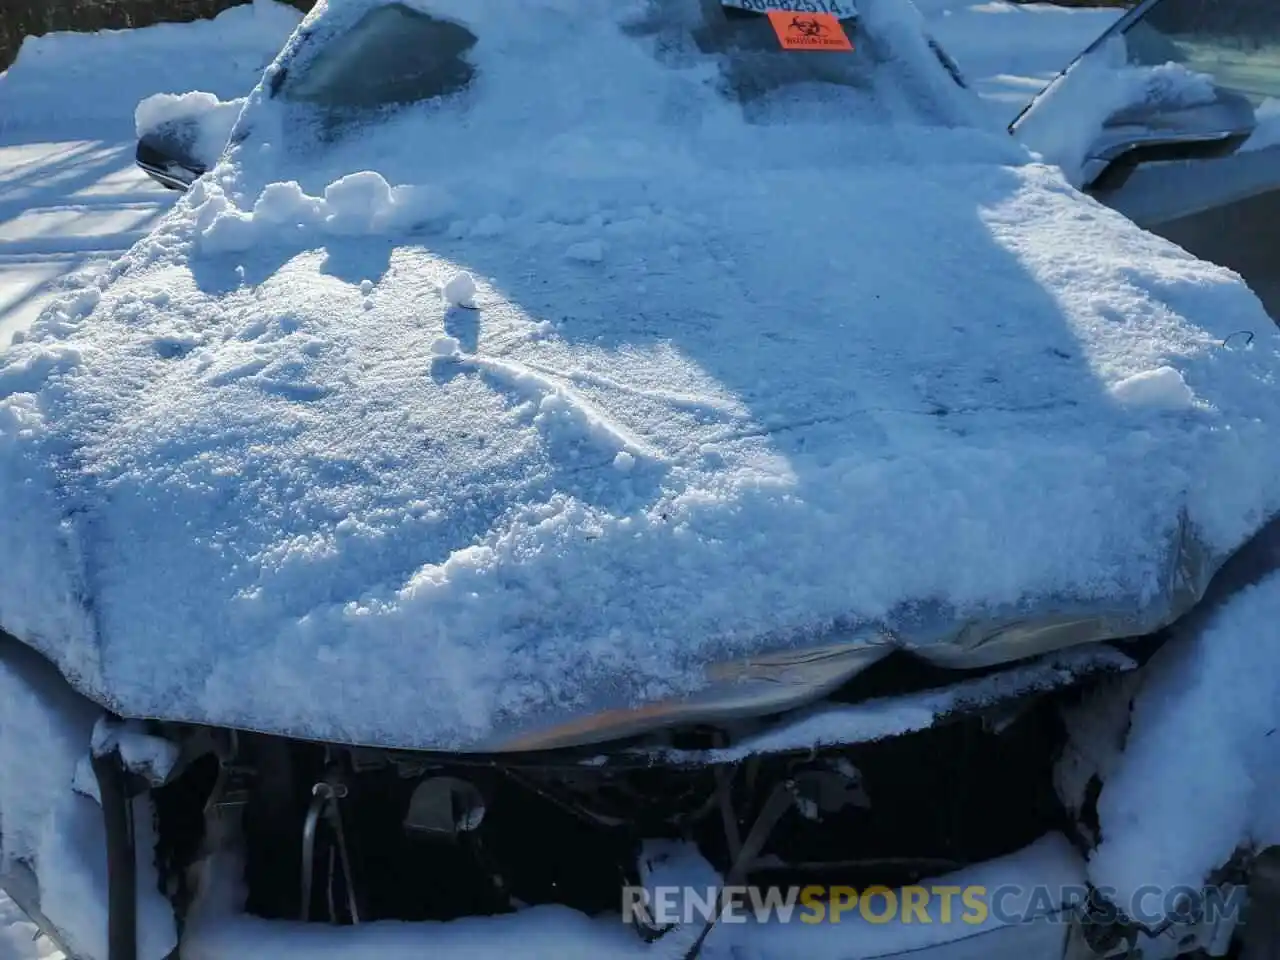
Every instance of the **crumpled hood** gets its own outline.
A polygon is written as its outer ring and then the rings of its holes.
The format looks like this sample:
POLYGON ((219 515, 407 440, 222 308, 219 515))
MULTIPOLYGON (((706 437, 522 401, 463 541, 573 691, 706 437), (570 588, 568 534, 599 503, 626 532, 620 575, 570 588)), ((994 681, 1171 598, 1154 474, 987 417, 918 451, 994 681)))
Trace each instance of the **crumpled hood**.
POLYGON ((652 723, 672 696, 704 712, 717 684, 739 711, 806 697, 898 645, 959 666, 994 663, 1081 641, 1153 630, 1194 602, 1211 572, 1280 507, 1279 339, 1254 296, 1230 272, 1199 262, 1074 192, 1057 173, 974 131, 887 129, 876 156, 847 160, 828 144, 728 177, 705 142, 673 158, 670 177, 610 161, 568 168, 554 150, 536 180, 457 170, 416 189, 394 189, 372 171, 317 190, 241 173, 252 139, 185 198, 161 230, 116 266, 112 284, 58 305, 0 365, 0 626, 46 652, 83 689, 121 712, 402 748, 485 749, 529 742, 529 733, 613 709, 652 723), (452 304, 442 287, 464 270, 475 279, 474 309, 452 304))
MULTIPOLYGON (((1045 168, 913 172, 875 171, 790 218, 784 201, 759 219, 760 196, 721 191, 714 203, 728 230, 666 206, 647 215, 671 231, 648 255, 581 264, 563 257, 575 225, 548 227, 559 239, 505 263, 485 237, 433 237, 426 246, 329 239, 324 250, 140 264, 118 279, 86 318, 48 317, 43 339, 12 350, 4 370, 3 492, 8 579, 0 619, 119 711, 401 746, 456 747, 488 743, 535 723, 697 691, 714 663, 852 639, 875 643, 956 640, 942 625, 1100 613, 1153 627, 1276 507, 1275 339, 1251 294, 1226 273, 1196 261, 1078 197, 1045 168), (473 310, 450 306, 436 288, 465 266, 480 279, 473 310), (1220 346, 1241 327, 1258 334, 1245 350, 1220 346)), ((628 211, 592 228, 606 237, 629 230, 628 211)))

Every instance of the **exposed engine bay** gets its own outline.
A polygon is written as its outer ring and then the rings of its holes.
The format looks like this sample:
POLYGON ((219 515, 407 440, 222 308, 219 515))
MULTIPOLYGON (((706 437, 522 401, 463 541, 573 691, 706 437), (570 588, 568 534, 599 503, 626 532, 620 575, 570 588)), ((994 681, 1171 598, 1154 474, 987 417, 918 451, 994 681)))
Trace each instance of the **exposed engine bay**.
MULTIPOLYGON (((348 924, 384 920, 439 920, 510 912, 532 904, 557 903, 591 915, 620 912, 623 888, 645 882, 643 848, 656 840, 692 844, 723 881, 751 885, 833 884, 902 886, 1011 853, 1054 829, 1087 840, 1076 826, 1089 811, 1069 810, 1055 791, 1054 768, 1065 740, 1061 713, 1099 676, 1114 676, 1138 665, 1129 647, 1067 668, 1049 663, 1020 685, 1007 668, 954 683, 954 674, 910 662, 868 672, 821 709, 827 714, 937 701, 941 690, 956 707, 925 727, 890 736, 850 734, 850 741, 755 752, 744 730, 672 730, 633 742, 540 754, 440 755, 322 744, 257 734, 156 723, 152 733, 182 743, 183 759, 153 792, 161 884, 181 916, 196 892, 193 867, 208 850, 214 822, 232 822, 243 849, 248 913, 265 918, 348 924), (951 693, 967 686, 1007 693, 970 703, 951 693), (880 687, 914 692, 882 697, 880 687)), ((788 717, 754 725, 785 748, 788 717)), ((646 939, 662 932, 640 925, 646 939)), ((805 737, 803 718, 792 726, 805 737)))

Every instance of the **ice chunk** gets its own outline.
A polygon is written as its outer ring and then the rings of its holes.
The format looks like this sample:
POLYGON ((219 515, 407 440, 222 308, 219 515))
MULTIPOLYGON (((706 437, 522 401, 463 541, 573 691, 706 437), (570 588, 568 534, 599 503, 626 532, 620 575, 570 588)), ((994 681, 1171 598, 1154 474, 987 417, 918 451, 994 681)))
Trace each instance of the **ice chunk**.
POLYGON ((1167 365, 1153 370, 1135 374, 1113 385, 1111 392, 1116 399, 1126 405, 1173 410, 1185 409, 1194 405, 1195 397, 1179 370, 1167 365))
POLYGON ((466 272, 459 272, 449 279, 442 287, 442 294, 448 305, 470 308, 474 308, 477 286, 472 276, 466 272))
POLYGON ((481 238, 492 238, 500 236, 506 229, 506 222, 502 216, 491 214, 484 217, 476 223, 472 229, 472 235, 481 238))
POLYGON ((1255 111, 1257 125, 1249 139, 1240 148, 1241 152, 1266 149, 1280 145, 1280 98, 1267 98, 1255 111))
POLYGON ((433 341, 431 350, 433 355, 437 357, 455 357, 459 355, 461 350, 460 343, 457 338, 450 336, 440 336, 433 341))
POLYGON ((142 724, 136 721, 119 722, 100 718, 94 728, 91 745, 92 752, 96 755, 102 755, 118 749, 121 761, 127 769, 144 777, 155 785, 163 784, 175 768, 180 756, 179 747, 170 741, 147 734, 142 724))
POLYGON ((599 240, 591 240, 574 244, 567 249, 566 256, 571 260, 586 263, 597 263, 603 261, 605 254, 605 250, 603 242, 599 240))
POLYGON ((384 177, 373 171, 363 171, 345 176, 331 183, 325 190, 324 197, 327 207, 326 226, 331 233, 346 235, 361 235, 377 233, 393 212, 394 204, 392 189, 384 177))
POLYGON ((212 253, 231 253, 247 251, 255 245, 257 238, 257 232, 253 215, 234 210, 226 210, 215 217, 203 235, 203 250, 212 253))
POLYGON ((253 219, 260 225, 294 226, 315 224, 323 219, 324 204, 320 199, 307 195, 296 181, 269 183, 262 191, 253 207, 253 219))

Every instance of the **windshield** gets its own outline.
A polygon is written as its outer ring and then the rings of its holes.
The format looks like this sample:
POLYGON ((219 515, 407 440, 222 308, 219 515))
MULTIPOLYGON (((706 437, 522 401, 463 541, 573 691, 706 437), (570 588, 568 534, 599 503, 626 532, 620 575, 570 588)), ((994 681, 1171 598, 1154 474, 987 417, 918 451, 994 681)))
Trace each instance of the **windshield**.
POLYGON ((461 25, 428 15, 397 2, 370 9, 348 32, 316 47, 315 54, 289 71, 277 94, 286 100, 337 108, 368 108, 407 104, 455 93, 467 87, 475 72, 465 55, 476 42, 476 36, 461 25))
MULTIPOLYGON (((723 171, 745 163, 766 167, 830 166, 861 162, 934 162, 953 154, 924 141, 978 123, 970 91, 964 89, 908 0, 799 0, 792 12, 748 9, 754 0, 376 0, 323 4, 292 40, 246 114, 236 156, 246 191, 293 180, 314 194, 349 172, 374 171, 393 184, 443 184, 467 177, 475 190, 486 177, 501 195, 524 194, 537 176, 571 179, 644 176, 658 170, 723 171)), ((964 149, 990 153, 995 138, 974 132, 964 149)))
MULTIPOLYGON (((711 58, 718 66, 718 91, 744 106, 787 89, 802 88, 820 96, 819 87, 859 91, 865 103, 892 101, 892 110, 913 110, 923 121, 939 120, 946 109, 930 102, 927 87, 892 60, 883 40, 864 31, 852 0, 729 0, 647 0, 638 16, 618 19, 619 31, 652 44, 656 59, 678 69, 711 58)), ((443 14, 452 5, 420 0, 421 5, 395 2, 372 7, 348 27, 304 46, 275 92, 283 100, 333 110, 365 110, 437 100, 469 89, 478 74, 472 48, 486 39, 483 16, 466 25, 443 14)), ((954 63, 936 42, 926 36, 927 49, 953 85, 964 85, 954 63)), ((526 89, 531 110, 541 98, 557 94, 532 67, 526 89)))
POLYGON ((850 2, 846 8, 830 5, 839 12, 819 17, 802 11, 775 16, 750 8, 750 0, 738 0, 743 6, 727 5, 719 0, 702 3, 698 18, 688 22, 671 18, 667 5, 654 4, 651 20, 638 30, 659 38, 663 50, 689 56, 714 55, 720 66, 722 93, 745 104, 789 86, 830 85, 873 93, 874 69, 850 2))
POLYGON ((1090 186, 1120 154, 1163 142, 1213 144, 1215 149, 1234 151, 1258 133, 1263 144, 1272 136, 1280 109, 1280 4, 1272 0, 1160 0, 1140 5, 1095 42, 1025 109, 1010 127, 1017 138, 1063 168, 1077 186, 1090 186))
POLYGON ((1171 62, 1212 78, 1218 87, 1245 95, 1257 106, 1269 99, 1280 98, 1280 2, 1268 0, 1163 0, 1123 31, 1129 64, 1155 67, 1171 62))

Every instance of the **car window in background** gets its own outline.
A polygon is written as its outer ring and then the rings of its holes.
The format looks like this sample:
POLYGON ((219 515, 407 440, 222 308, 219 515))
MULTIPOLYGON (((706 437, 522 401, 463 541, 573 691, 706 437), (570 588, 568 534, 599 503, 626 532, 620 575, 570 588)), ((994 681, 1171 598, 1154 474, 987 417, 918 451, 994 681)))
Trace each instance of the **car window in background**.
POLYGON ((1158 66, 1171 61, 1213 77, 1218 86, 1241 93, 1257 105, 1270 98, 1280 98, 1280 0, 1164 0, 1124 31, 1129 62, 1137 65, 1158 66))
POLYGON ((277 94, 284 100, 309 103, 326 108, 359 110, 414 103, 462 91, 470 83, 475 71, 465 56, 478 39, 460 24, 436 18, 398 3, 375 7, 346 32, 322 44, 313 57, 293 65, 277 94))

